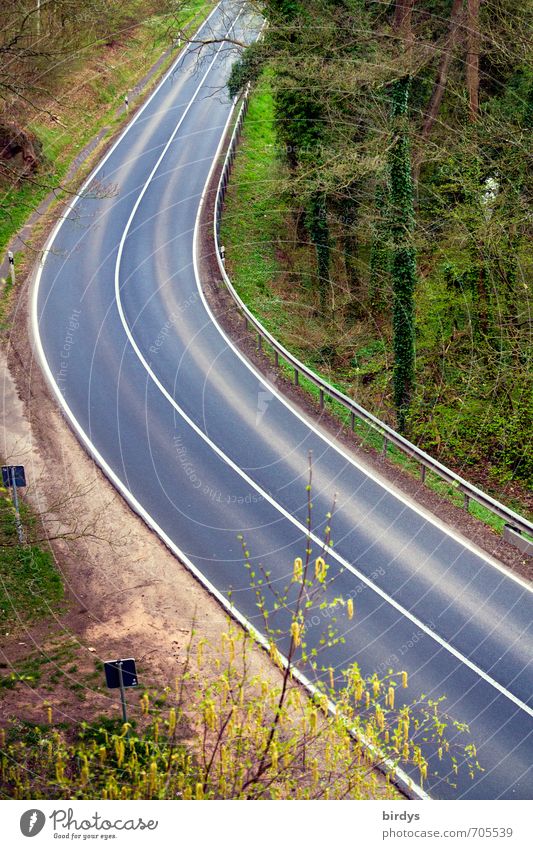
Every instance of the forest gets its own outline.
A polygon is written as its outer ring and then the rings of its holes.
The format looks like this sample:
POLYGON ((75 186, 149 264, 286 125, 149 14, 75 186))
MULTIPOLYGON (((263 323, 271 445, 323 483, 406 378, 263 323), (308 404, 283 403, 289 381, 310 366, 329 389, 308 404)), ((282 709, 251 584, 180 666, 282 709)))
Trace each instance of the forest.
MULTIPOLYGON (((533 90, 531 59, 532 4, 527 0, 397 0, 391 3, 362 0, 267 0, 260 6, 267 22, 261 40, 245 49, 229 80, 229 92, 236 96, 252 84, 255 120, 275 133, 262 152, 268 173, 249 189, 265 220, 262 238, 275 247, 274 263, 260 285, 265 314, 283 314, 274 328, 299 356, 409 438, 475 482, 498 493, 527 501, 525 485, 532 480, 530 441, 532 402, 530 279, 531 193, 533 90)), ((230 244, 228 251, 239 284, 239 255, 247 246, 230 244)))
MULTIPOLYGON (((252 85, 255 118, 263 130, 247 189, 257 201, 258 235, 269 258, 263 276, 259 258, 236 232, 228 236, 228 257, 234 273, 252 283, 264 308, 263 319, 276 315, 272 330, 306 362, 408 438, 474 482, 522 509, 528 506, 527 486, 532 481, 531 448, 532 390, 530 289, 532 68, 531 59, 532 3, 528 0, 268 0, 246 4, 263 15, 266 25, 259 41, 245 48, 228 81, 231 96, 252 85), (238 268, 241 250, 248 250, 252 272, 238 268)), ((138 0, 125 4, 92 0, 81 5, 70 0, 7 0, 0 29, 0 180, 5 212, 0 227, 2 249, 49 190, 72 192, 63 179, 74 152, 94 135, 142 72, 139 57, 172 46, 182 25, 203 6, 200 1, 138 0), (145 22, 141 41, 137 24, 145 22)), ((247 233, 254 225, 246 216, 240 227, 247 233)), ((246 196, 247 216, 255 210, 246 196)))

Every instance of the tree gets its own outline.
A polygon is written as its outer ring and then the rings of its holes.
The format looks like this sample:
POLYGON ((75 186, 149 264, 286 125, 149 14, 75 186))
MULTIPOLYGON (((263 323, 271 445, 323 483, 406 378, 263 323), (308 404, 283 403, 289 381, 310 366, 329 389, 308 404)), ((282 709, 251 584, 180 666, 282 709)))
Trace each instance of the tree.
POLYGON ((469 120, 474 123, 477 119, 479 111, 479 91, 480 83, 479 70, 480 48, 480 0, 466 0, 467 4, 467 17, 466 21, 467 43, 466 70, 466 77, 469 105, 469 120))
POLYGON ((443 99, 446 88, 450 67, 457 43, 463 15, 463 0, 453 0, 448 30, 443 43, 441 55, 431 96, 427 107, 424 111, 424 121, 420 137, 417 154, 415 158, 414 171, 414 181, 417 185, 420 169, 421 159, 424 154, 424 149, 438 115, 443 99))
MULTIPOLYGON (((311 470, 307 488, 308 526, 304 557, 295 559, 285 587, 278 587, 261 567, 252 568, 246 540, 240 536, 246 572, 257 602, 263 644, 274 664, 272 673, 250 674, 251 651, 259 632, 247 633, 230 620, 218 646, 210 647, 192 631, 180 677, 162 692, 145 690, 140 699, 140 713, 134 725, 107 721, 80 724, 67 732, 53 726, 53 710, 46 706, 47 728, 32 728, 32 746, 23 729, 0 730, 0 790, 9 798, 157 799, 332 799, 399 798, 391 781, 398 767, 409 768, 422 786, 430 777, 428 757, 435 755, 442 769, 456 775, 460 765, 473 777, 480 766, 466 726, 444 713, 441 699, 419 695, 408 702, 409 680, 403 669, 365 675, 356 663, 339 671, 326 660, 327 652, 344 641, 340 620, 348 624, 357 615, 353 598, 332 597, 333 581, 329 576, 330 525, 326 527, 323 545, 313 552, 311 470), (310 647, 310 632, 322 626, 321 649, 310 647), (301 671, 315 684, 314 693, 307 695, 300 681, 301 671), (384 782, 377 779, 376 768, 382 768, 388 777, 384 782)), ((326 519, 331 522, 334 504, 326 519)))
MULTIPOLYGON (((531 313, 527 243, 532 234, 529 214, 532 163, 527 141, 532 85, 530 32, 533 9, 528 0, 401 0, 388 4, 366 3, 361 0, 310 0, 306 4, 273 0, 264 6, 268 21, 259 64, 252 62, 254 83, 263 69, 275 97, 277 133, 287 169, 280 168, 277 195, 291 208, 292 220, 306 223, 287 242, 288 264, 298 273, 297 255, 306 257, 301 267, 306 273, 311 259, 330 273, 318 272, 313 288, 300 287, 299 295, 313 311, 313 338, 335 347, 342 338, 343 371, 336 375, 347 392, 361 392, 360 401, 402 429, 449 463, 471 463, 473 421, 488 398, 499 412, 490 419, 501 423, 506 452, 490 450, 491 458, 506 455, 506 473, 525 473, 527 463, 516 461, 523 429, 517 415, 527 392, 524 364, 529 362, 531 313), (361 376, 356 347, 375 343, 376 328, 386 353, 374 367, 361 376), (330 310, 320 311, 321 281, 328 281, 330 310), (483 200, 489 184, 499 187, 488 212, 483 200), (510 361, 520 363, 519 374, 505 371, 510 361), (455 442, 453 420, 462 436, 455 442), (415 306, 417 310, 415 381, 415 306)), ((498 440, 486 429, 484 439, 493 447, 498 440)))
POLYGON ((393 293, 394 399, 399 431, 405 431, 408 411, 414 384, 415 370, 414 337, 414 294, 416 283, 416 260, 412 237, 414 224, 413 187, 411 172, 411 160, 407 114, 410 86, 410 78, 406 76, 394 83, 391 89, 391 110, 392 128, 395 138, 390 151, 390 227, 392 242, 391 272, 393 293))
POLYGON ((30 125, 38 117, 44 115, 53 122, 59 122, 53 104, 65 103, 67 99, 65 80, 78 61, 81 52, 100 43, 111 43, 138 23, 138 19, 157 12, 167 13, 170 5, 169 0, 132 0, 127 4, 108 3, 103 0, 88 0, 84 3, 68 0, 8 0, 3 5, 0 26, 0 178, 5 185, 38 181, 36 176, 42 159, 42 145, 30 125))

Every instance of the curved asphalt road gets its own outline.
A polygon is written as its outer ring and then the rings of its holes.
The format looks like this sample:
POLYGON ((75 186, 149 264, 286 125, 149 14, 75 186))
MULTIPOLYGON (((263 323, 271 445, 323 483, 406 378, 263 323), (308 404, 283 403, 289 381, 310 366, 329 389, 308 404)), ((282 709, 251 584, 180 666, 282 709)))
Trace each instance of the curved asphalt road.
MULTIPOLYGON (((223 87, 236 50, 216 45, 199 64, 191 51, 186 51, 98 169, 85 197, 78 199, 67 219, 52 235, 34 288, 34 334, 42 367, 78 435, 128 499, 223 597, 229 593, 241 614, 260 627, 237 533, 244 533, 255 562, 271 570, 276 587, 285 586, 295 556, 303 555, 306 511, 307 455, 312 449, 316 549, 333 496, 337 492, 330 595, 354 596, 356 615, 351 623, 339 616, 346 643, 321 652, 320 666, 334 666, 339 683, 348 664, 356 659, 366 674, 392 667, 410 672, 409 699, 418 692, 447 696, 446 709, 455 718, 470 725, 484 771, 471 780, 463 770, 456 779, 443 762, 430 764, 441 772, 427 789, 435 798, 532 798, 533 711, 531 653, 532 598, 530 589, 377 480, 286 402, 250 367, 216 325, 200 293, 193 258, 193 240, 200 199, 231 108, 223 87), (90 195, 99 181, 117 186, 117 193, 108 198, 90 195)), ((218 6, 203 29, 223 34, 239 12, 238 6, 225 0, 225 9, 218 6)), ((318 642, 327 623, 318 610, 310 614, 308 643, 318 642)), ((243 11, 234 24, 237 36, 254 26, 243 11)))

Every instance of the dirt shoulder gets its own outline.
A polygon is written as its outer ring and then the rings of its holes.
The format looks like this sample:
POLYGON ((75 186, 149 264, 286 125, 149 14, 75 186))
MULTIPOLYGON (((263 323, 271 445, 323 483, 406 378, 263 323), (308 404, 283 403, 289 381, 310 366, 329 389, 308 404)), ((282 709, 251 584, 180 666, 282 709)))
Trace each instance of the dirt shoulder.
MULTIPOLYGON (((121 498, 79 443, 51 395, 35 357, 29 318, 34 264, 62 210, 51 193, 39 207, 13 242, 15 248, 31 239, 32 251, 18 271, 0 357, 2 384, 2 456, 5 461, 24 464, 29 485, 25 495, 43 519, 43 526, 66 587, 67 613, 51 610, 48 620, 29 626, 22 624, 0 636, 1 675, 30 670, 24 682, 2 691, 3 714, 37 722, 43 719, 43 701, 54 701, 56 720, 87 719, 100 712, 116 714, 118 706, 116 695, 104 689, 100 661, 121 656, 133 656, 138 660, 142 685, 162 687, 173 681, 182 668, 193 621, 199 638, 216 647, 227 628, 227 613, 121 498)), ((113 143, 123 126, 117 126, 112 136, 104 129, 76 156, 69 173, 73 189, 82 182, 86 173, 113 143)), ((152 90, 170 55, 167 50, 136 86, 137 97, 132 108, 137 109, 152 90)), ((253 651, 253 669, 279 681, 279 673, 261 649, 253 651)))
MULTIPOLYGON (((3 364, 3 455, 11 462, 25 464, 29 483, 27 497, 42 515, 56 562, 65 582, 68 606, 66 614, 51 610, 48 620, 32 626, 19 625, 12 633, 3 633, 0 648, 4 675, 11 670, 27 670, 26 679, 2 694, 4 715, 35 722, 42 721, 45 702, 53 705, 55 721, 89 720, 99 714, 118 715, 118 700, 113 692, 105 689, 100 663, 111 658, 133 656, 138 660, 142 685, 163 687, 182 672, 193 621, 199 637, 216 647, 227 628, 227 616, 218 603, 130 509, 78 442, 51 395, 34 355, 28 317, 31 292, 31 275, 19 283, 17 300, 10 317, 11 332, 5 342, 5 360, 3 364)), ((218 283, 211 242, 204 245, 204 271, 211 270, 205 284, 216 315, 254 364, 272 376, 271 361, 256 352, 253 337, 244 334, 229 299, 218 283)), ((361 450, 333 418, 322 412, 319 421, 362 461, 387 477, 395 485, 416 494, 420 488, 414 480, 361 450)), ((483 534, 490 531, 425 490, 427 510, 435 500, 435 512, 445 519, 440 509, 458 513, 456 528, 475 540, 474 529, 483 534)), ((250 675, 260 674, 277 684, 281 676, 261 649, 253 650, 250 675)), ((315 417, 318 413, 306 395, 278 376, 278 384, 306 414, 315 417)), ((503 556, 498 547, 511 549, 490 533, 486 549, 512 568, 513 552, 503 556)), ((53 213, 39 221, 41 245, 54 223, 53 213)), ((132 711, 137 709, 138 693, 131 695, 132 711)), ((206 207, 206 222, 213 216, 211 206, 206 207)))
MULTIPOLYGON (((59 727, 103 717, 120 717, 119 694, 104 687, 103 661, 131 655, 136 658, 141 688, 128 691, 129 718, 142 722, 139 698, 144 689, 161 693, 167 686, 171 688, 184 671, 192 630, 206 648, 202 675, 218 675, 213 659, 219 655, 229 623, 226 612, 122 499, 78 441, 56 403, 37 363, 31 334, 30 309, 35 260, 62 211, 51 195, 41 205, 16 239, 14 247, 31 239, 32 251, 18 269, 16 289, 11 293, 0 359, 3 404, 1 414, 2 447, 0 452, 4 461, 25 466, 28 483, 24 496, 42 519, 42 528, 65 586, 65 603, 34 625, 20 620, 6 627, 0 637, 0 697, 3 727, 16 728, 28 723, 47 724, 51 707, 53 724, 59 727)), ((79 186, 88 170, 115 140, 104 129, 78 154, 69 175, 79 186)), ((283 675, 261 648, 250 648, 246 669, 250 680, 257 676, 278 688, 283 675)), ((375 771, 375 788, 386 787, 382 773, 375 771)), ((196 666, 193 653, 188 668, 196 666)))

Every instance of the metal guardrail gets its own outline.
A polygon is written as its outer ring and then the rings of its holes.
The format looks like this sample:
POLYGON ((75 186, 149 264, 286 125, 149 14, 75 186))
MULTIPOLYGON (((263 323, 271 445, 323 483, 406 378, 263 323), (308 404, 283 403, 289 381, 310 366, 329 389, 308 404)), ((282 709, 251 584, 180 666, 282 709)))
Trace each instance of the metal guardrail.
MULTIPOLYGON (((494 499, 449 469, 402 436, 339 390, 316 374, 279 343, 263 326, 239 297, 225 270, 220 241, 220 225, 224 200, 233 163, 244 120, 248 107, 248 92, 247 88, 232 132, 218 184, 215 203, 214 232, 218 265, 225 285, 235 303, 244 316, 246 329, 251 325, 258 335, 258 348, 264 340, 274 352, 275 366, 279 366, 280 356, 294 370, 294 385, 298 385, 302 374, 319 389, 320 406, 323 410, 326 395, 342 405, 350 412, 351 430, 355 427, 356 418, 370 426, 383 440, 382 452, 386 455, 389 444, 396 446, 399 450, 419 464, 421 479, 424 483, 428 469, 463 494, 463 506, 467 511, 471 500, 480 504, 513 528, 515 533, 533 535, 533 523, 494 499)), ((533 554, 533 544, 525 537, 520 537, 522 551, 524 546, 533 554)))

